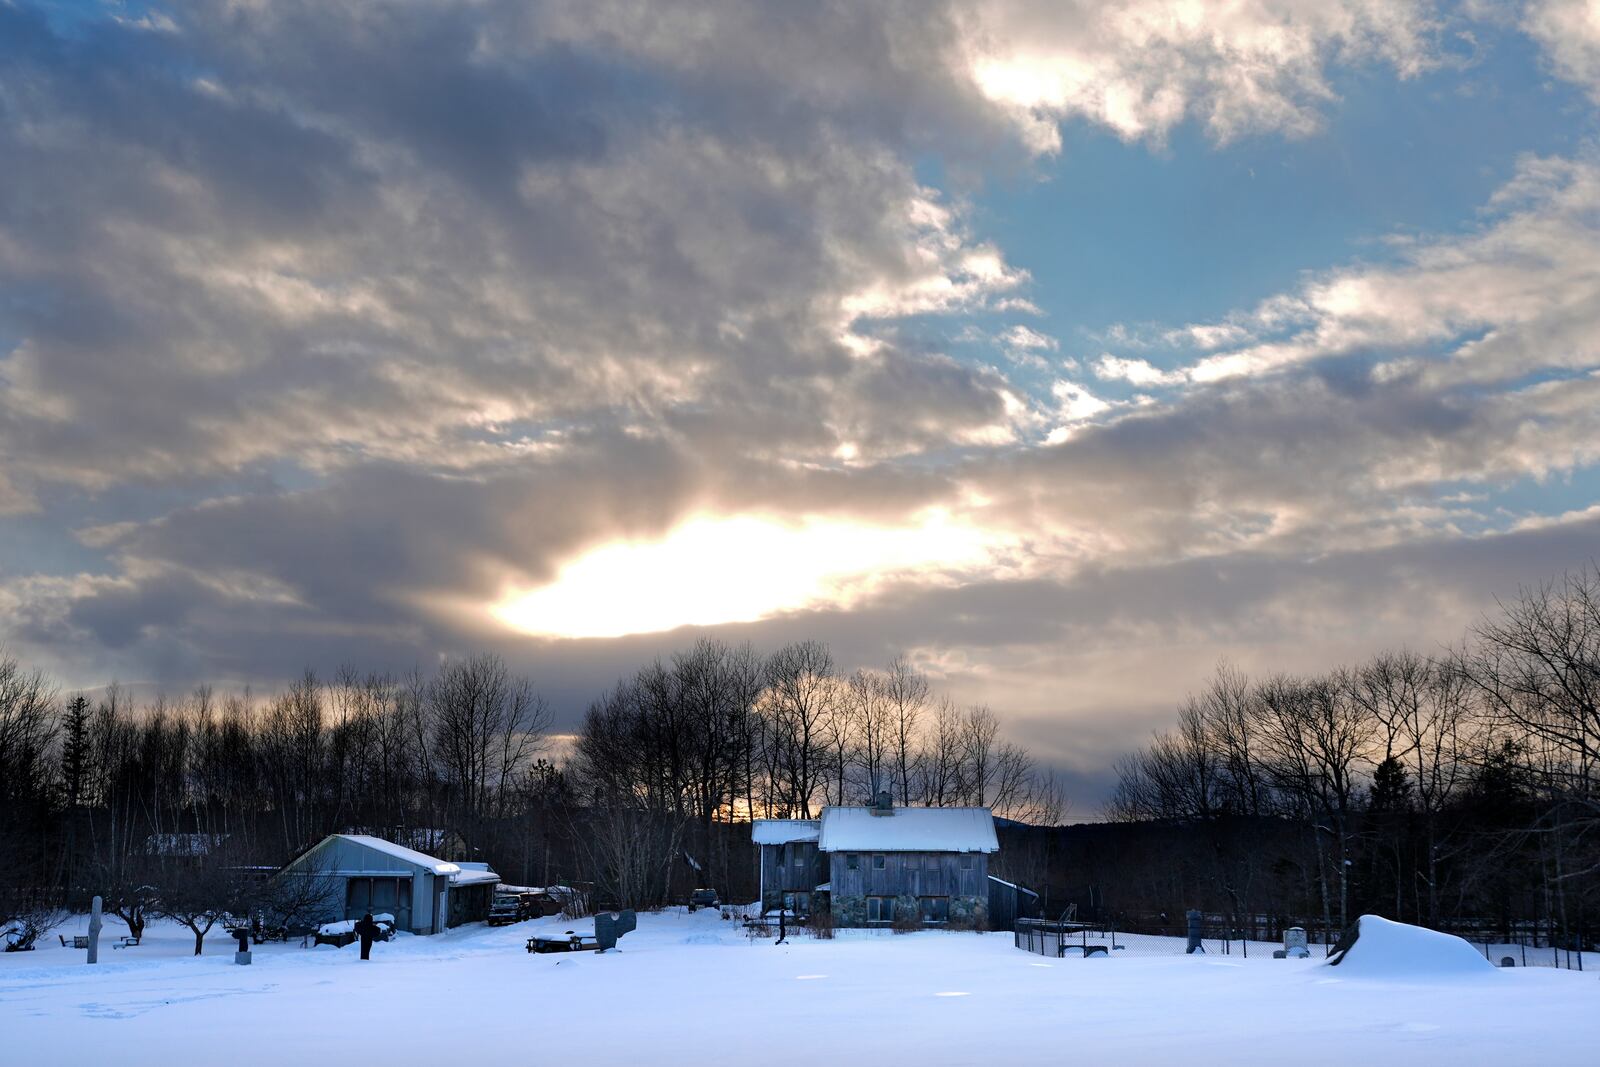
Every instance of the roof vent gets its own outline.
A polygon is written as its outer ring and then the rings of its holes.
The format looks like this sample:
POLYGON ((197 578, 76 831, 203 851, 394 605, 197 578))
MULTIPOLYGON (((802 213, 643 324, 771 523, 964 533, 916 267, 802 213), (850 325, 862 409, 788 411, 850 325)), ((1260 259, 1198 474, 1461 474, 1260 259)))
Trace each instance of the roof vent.
POLYGON ((878 816, 893 815, 893 809, 892 794, 885 790, 877 793, 871 809, 873 815, 878 816))

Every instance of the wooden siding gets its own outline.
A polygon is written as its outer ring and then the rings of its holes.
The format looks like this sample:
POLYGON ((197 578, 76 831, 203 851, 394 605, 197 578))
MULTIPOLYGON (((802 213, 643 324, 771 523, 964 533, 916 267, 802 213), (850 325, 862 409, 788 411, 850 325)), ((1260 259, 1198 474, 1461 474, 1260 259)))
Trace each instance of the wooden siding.
POLYGON ((988 896, 987 873, 988 855, 981 853, 921 853, 899 852, 828 853, 833 898, 880 896, 928 896, 969 897, 987 901, 988 896), (857 870, 849 870, 848 858, 851 854, 860 857, 857 870), (884 857, 883 870, 874 869, 874 855, 884 857), (971 870, 960 869, 963 855, 971 859, 971 870))
POLYGON ((761 887, 762 903, 765 908, 778 908, 784 892, 799 892, 814 893, 817 886, 827 880, 825 861, 815 842, 799 842, 782 845, 761 845, 761 887))

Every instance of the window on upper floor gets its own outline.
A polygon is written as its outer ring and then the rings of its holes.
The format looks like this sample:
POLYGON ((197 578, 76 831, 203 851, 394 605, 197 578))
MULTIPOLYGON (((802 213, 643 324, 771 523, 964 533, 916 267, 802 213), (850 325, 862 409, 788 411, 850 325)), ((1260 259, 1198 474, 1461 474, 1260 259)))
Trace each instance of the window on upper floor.
POLYGON ((846 854, 846 866, 848 870, 855 870, 859 869, 859 862, 860 858, 858 854, 846 854))
POLYGON ((882 854, 875 854, 873 857, 873 870, 884 870, 886 866, 886 857, 882 854))
POLYGON ((975 863, 975 859, 973 855, 969 853, 961 854, 960 861, 960 869, 964 871, 969 871, 974 869, 975 863))

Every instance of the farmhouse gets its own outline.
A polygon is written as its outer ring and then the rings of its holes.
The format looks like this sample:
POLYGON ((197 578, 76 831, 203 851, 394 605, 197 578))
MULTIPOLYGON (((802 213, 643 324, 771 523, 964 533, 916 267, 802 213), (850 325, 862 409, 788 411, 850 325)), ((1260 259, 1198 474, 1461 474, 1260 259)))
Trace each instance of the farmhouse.
POLYGON ((751 835, 761 851, 761 894, 763 911, 785 909, 798 917, 828 909, 842 926, 886 925, 912 914, 925 924, 987 920, 989 899, 988 857, 999 850, 991 811, 987 808, 895 808, 888 794, 882 794, 872 807, 826 806, 817 820, 755 820, 751 835))
POLYGON ((449 862, 380 838, 356 834, 331 834, 285 867, 282 876, 314 878, 326 886, 326 921, 357 919, 368 912, 394 914, 396 929, 429 935, 460 924, 486 918, 499 877, 487 864, 449 862))

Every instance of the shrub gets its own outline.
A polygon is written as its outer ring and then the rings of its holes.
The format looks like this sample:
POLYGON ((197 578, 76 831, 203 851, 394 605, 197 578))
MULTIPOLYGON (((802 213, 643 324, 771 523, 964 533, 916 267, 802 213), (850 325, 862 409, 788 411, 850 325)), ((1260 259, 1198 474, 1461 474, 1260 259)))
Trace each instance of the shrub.
POLYGON ((907 895, 896 897, 894 916, 891 926, 895 933, 899 934, 913 932, 924 928, 920 911, 920 902, 914 897, 907 895))
POLYGON ((55 900, 39 896, 29 896, 7 910, 13 913, 11 918, 0 925, 3 930, 3 951, 8 952, 28 951, 33 949, 38 938, 58 926, 67 919, 68 914, 55 900))
POLYGON ((832 939, 836 926, 835 917, 830 910, 824 909, 816 912, 809 917, 808 926, 811 933, 819 939, 832 939))
POLYGON ((948 928, 963 931, 985 932, 990 928, 987 919, 987 909, 979 899, 968 897, 956 897, 951 899, 948 928))

